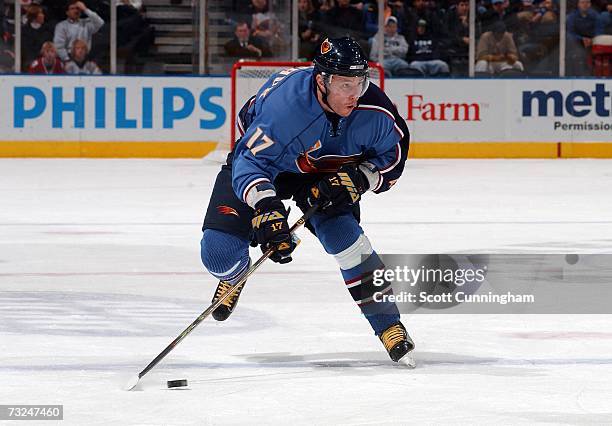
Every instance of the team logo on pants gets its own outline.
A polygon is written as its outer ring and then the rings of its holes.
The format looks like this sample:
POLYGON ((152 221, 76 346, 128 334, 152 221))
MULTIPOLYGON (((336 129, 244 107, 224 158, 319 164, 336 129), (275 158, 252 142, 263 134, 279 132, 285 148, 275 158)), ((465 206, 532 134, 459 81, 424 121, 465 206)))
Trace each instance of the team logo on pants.
POLYGON ((240 217, 237 211, 233 208, 228 206, 222 205, 216 207, 217 211, 219 214, 228 215, 235 215, 236 217, 240 217))

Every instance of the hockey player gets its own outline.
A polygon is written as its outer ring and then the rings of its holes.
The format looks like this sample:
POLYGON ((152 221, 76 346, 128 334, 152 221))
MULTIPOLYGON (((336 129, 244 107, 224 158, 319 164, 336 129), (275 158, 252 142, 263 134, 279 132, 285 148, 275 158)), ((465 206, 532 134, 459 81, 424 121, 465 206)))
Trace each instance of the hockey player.
MULTIPOLYGON (((380 193, 389 190, 402 173, 409 149, 409 130, 393 104, 383 92, 368 80, 368 62, 360 46, 349 37, 323 41, 312 67, 286 70, 272 76, 242 108, 236 121, 241 135, 217 177, 204 222, 201 255, 203 263, 210 273, 220 280, 213 301, 241 277, 250 265, 248 248, 251 241, 263 249, 275 248, 271 260, 280 263, 290 262, 295 243, 290 234, 287 219, 288 213, 282 200, 292 198, 303 211, 315 204, 322 206, 306 225, 316 236, 326 251, 336 259, 347 288, 393 360, 406 362, 414 345, 401 321, 395 303, 373 301, 374 292, 391 292, 391 286, 375 287, 372 282, 372 272, 384 266, 359 224, 359 200, 365 192, 380 193)), ((216 320, 223 321, 234 311, 243 285, 212 313, 216 320)))

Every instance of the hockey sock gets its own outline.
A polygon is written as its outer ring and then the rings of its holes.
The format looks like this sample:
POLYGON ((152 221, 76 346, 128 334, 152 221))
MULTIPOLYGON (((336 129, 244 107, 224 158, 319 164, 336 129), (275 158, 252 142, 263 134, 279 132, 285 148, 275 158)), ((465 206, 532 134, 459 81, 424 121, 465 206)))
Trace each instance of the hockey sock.
POLYGON ((392 289, 388 281, 381 285, 375 285, 373 278, 374 271, 384 266, 379 256, 372 250, 365 260, 352 268, 345 269, 341 268, 341 272, 348 290, 364 315, 372 327, 376 335, 379 335, 390 326, 400 320, 399 312, 395 303, 387 301, 381 301, 380 296, 388 294, 392 294, 392 289))
POLYGON ((201 242, 201 256, 202 262, 208 271, 218 279, 231 283, 235 282, 249 266, 249 245, 248 241, 228 233, 211 229, 205 229, 201 242))
POLYGON ((392 290, 388 282, 380 286, 375 286, 373 282, 373 271, 382 268, 383 264, 380 258, 373 249, 369 240, 351 213, 332 217, 316 216, 311 219, 311 223, 315 229, 318 238, 327 252, 334 256, 339 265, 348 290, 378 336, 392 324, 397 323, 400 319, 399 312, 394 302, 373 301, 375 293, 389 294, 392 290))

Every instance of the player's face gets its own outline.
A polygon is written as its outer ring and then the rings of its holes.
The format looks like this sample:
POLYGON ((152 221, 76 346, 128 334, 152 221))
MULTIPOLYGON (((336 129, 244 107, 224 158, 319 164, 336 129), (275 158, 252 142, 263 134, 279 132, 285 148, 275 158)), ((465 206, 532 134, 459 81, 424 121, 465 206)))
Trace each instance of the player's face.
POLYGON ((329 88, 327 100, 332 109, 339 115, 345 117, 351 114, 352 111, 356 108, 359 97, 361 96, 364 88, 365 77, 349 77, 334 75, 332 77, 328 87, 329 88))

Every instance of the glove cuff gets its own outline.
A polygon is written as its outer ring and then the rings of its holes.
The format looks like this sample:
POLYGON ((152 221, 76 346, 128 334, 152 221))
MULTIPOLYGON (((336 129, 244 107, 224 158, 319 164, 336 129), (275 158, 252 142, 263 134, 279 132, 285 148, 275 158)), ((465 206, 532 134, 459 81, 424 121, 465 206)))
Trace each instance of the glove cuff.
POLYGON ((250 186, 247 190, 245 194, 245 201, 251 208, 256 209, 256 206, 258 203, 266 198, 272 198, 277 196, 276 191, 274 185, 265 179, 264 181, 255 184, 250 186))
POLYGON ((282 201, 275 195, 270 197, 266 197, 258 201, 254 207, 255 211, 277 210, 281 213, 286 216, 287 215, 287 211, 282 201))
POLYGON ((368 162, 364 162, 358 165, 358 170, 365 176, 367 183, 367 188, 364 188, 364 192, 368 190, 373 190, 377 188, 381 177, 380 173, 373 164, 368 162))

